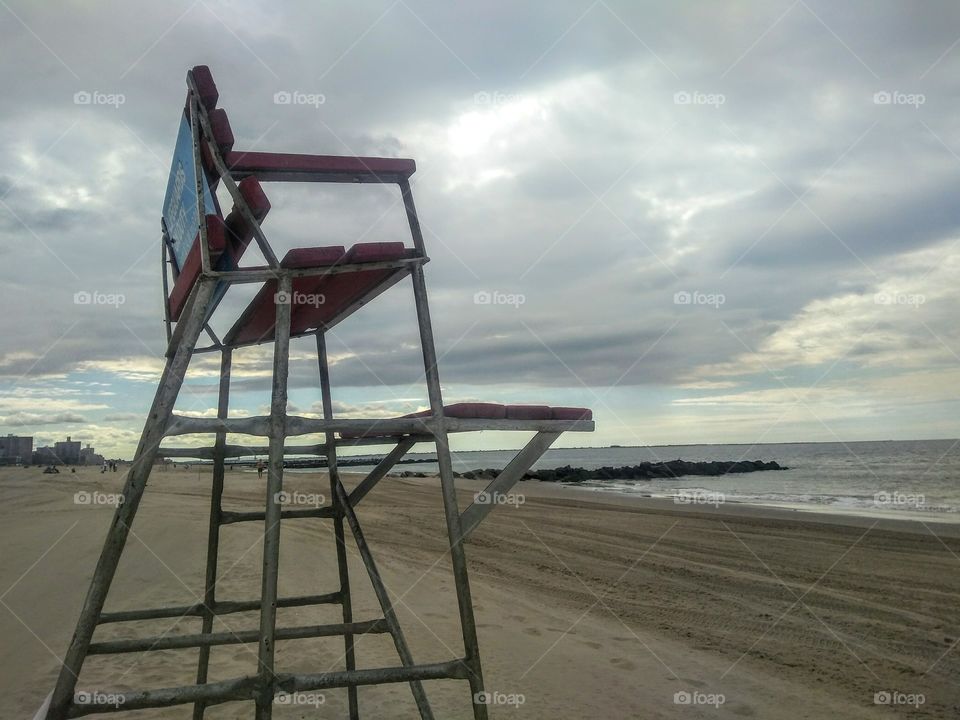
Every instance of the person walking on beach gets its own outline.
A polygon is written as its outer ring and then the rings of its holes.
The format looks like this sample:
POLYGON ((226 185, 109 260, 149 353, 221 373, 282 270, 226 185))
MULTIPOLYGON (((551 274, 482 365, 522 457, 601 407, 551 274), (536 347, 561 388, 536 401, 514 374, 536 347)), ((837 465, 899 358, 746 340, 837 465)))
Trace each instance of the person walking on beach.
POLYGON ((258 479, 262 479, 264 468, 264 464, 262 460, 258 460, 256 466, 258 474, 258 479))

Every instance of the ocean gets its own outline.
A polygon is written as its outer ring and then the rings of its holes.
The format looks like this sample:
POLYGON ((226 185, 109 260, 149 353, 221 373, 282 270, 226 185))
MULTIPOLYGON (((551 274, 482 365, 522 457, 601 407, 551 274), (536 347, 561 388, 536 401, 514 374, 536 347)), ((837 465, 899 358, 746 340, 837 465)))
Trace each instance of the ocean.
MULTIPOLYGON (((543 469, 567 465, 591 469, 679 459, 690 461, 774 460, 789 470, 726 475, 718 477, 691 476, 676 479, 599 481, 577 484, 577 488, 593 492, 674 498, 679 502, 708 504, 741 503, 815 511, 960 523, 960 440, 926 440, 738 445, 683 445, 669 446, 550 449, 534 467, 543 469)), ((482 468, 501 468, 512 458, 516 451, 462 451, 453 453, 454 468, 460 472, 482 468)), ((411 453, 408 458, 424 457, 425 462, 397 465, 395 471, 437 472, 437 463, 428 461, 432 454, 411 453)), ((347 471, 366 469, 351 466, 347 471)))

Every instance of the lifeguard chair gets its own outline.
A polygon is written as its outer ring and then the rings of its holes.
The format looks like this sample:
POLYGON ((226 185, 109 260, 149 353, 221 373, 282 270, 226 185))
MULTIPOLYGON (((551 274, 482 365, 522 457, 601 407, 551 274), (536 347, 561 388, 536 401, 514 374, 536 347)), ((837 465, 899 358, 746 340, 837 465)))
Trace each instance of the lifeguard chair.
POLYGON ((203 718, 205 707, 231 701, 253 701, 257 720, 271 719, 275 695, 346 687, 350 720, 359 718, 358 687, 386 683, 409 683, 421 719, 434 718, 422 681, 452 679, 468 682, 474 719, 488 718, 464 545, 464 541, 495 505, 475 502, 462 512, 458 509, 448 434, 486 430, 531 431, 534 436, 484 491, 491 495, 507 492, 564 431, 593 431, 591 411, 581 408, 465 403, 443 406, 423 268, 428 261, 409 182, 416 165, 409 159, 325 156, 238 151, 209 68, 199 65, 187 73, 188 92, 164 208, 164 282, 168 344, 165 367, 116 511, 53 693, 38 717, 59 720, 99 713, 191 704, 194 718, 203 718), (464 650, 462 655, 440 663, 415 663, 355 512, 356 506, 416 443, 435 444, 464 650), (203 602, 140 610, 104 611, 108 593, 157 455, 212 460, 212 486, 203 602), (406 277, 412 281, 430 410, 392 419, 336 419, 333 414, 324 333, 406 277), (394 242, 292 249, 278 260, 260 227, 270 209, 263 182, 382 183, 399 185, 413 243, 394 242), (89 655, 199 648, 196 684, 122 693, 123 703, 96 700, 114 693, 93 693, 90 702, 78 702, 74 694, 85 661, 89 655), (340 584, 330 592, 278 598, 278 564, 281 520, 306 517, 333 522, 340 584), (216 590, 220 534, 231 524, 261 522, 264 529, 263 570, 259 598, 223 599, 216 590), (231 419, 229 401, 232 353, 240 347, 270 342, 274 345, 270 415, 231 419), (290 338, 315 335, 324 419, 291 416, 286 413, 290 338), (285 455, 325 456, 332 490, 329 506, 289 510, 281 505, 285 455), (173 412, 191 357, 201 352, 218 352, 222 358, 216 419, 185 417, 173 412), (264 511, 231 513, 222 507, 226 458, 265 454, 268 460, 264 511), (311 674, 285 672, 274 663, 275 643, 313 637, 343 637, 345 669, 311 674), (177 617, 201 618, 201 633, 103 641, 94 641, 95 629, 102 624, 177 617), (383 616, 359 621, 353 618, 345 542, 345 523, 354 539, 383 616), (207 682, 211 647, 238 643, 258 643, 258 673, 215 682, 207 682), (337 448, 362 445, 390 447, 372 471, 349 493, 340 481, 337 448), (221 341, 207 322, 230 285, 258 283, 259 291, 221 341), (302 627, 276 627, 277 608, 340 604, 343 623, 302 627), (390 634, 400 665, 358 669, 355 641, 369 632, 390 634), (216 617, 259 610, 259 627, 237 632, 215 632, 216 617), (160 447, 167 437, 197 433, 215 435, 214 445, 203 448, 160 447), (255 240, 267 265, 241 268, 240 258, 255 240), (228 433, 268 438, 265 446, 227 445, 228 433), (232 200, 232 209, 224 217, 214 191, 221 182, 232 200), (324 442, 308 445, 287 445, 287 438, 322 433, 324 442), (300 297, 323 294, 325 303, 297 302, 300 297), (197 347, 204 332, 211 344, 197 347))

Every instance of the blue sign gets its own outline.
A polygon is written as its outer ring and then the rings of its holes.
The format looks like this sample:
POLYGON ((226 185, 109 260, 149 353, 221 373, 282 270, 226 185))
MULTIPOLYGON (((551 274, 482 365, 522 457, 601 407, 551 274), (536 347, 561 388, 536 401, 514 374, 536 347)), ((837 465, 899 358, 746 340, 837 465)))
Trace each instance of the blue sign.
MULTIPOLYGON (((197 236, 200 220, 197 211, 196 182, 191 125, 188 117, 184 115, 181 120, 164 202, 163 217, 173 256, 177 264, 177 268, 181 270, 197 236)), ((205 214, 219 214, 205 175, 202 180, 205 214)))

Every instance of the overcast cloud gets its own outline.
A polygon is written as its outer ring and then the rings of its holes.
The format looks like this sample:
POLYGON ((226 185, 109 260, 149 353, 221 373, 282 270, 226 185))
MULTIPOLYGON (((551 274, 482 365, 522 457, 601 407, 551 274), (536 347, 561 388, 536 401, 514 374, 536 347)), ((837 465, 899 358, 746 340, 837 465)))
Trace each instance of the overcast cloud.
MULTIPOLYGON (((561 3, 311 2, 36 3, 5 0, 0 6, 4 82, 0 127, 0 432, 37 435, 37 445, 71 433, 112 454, 131 454, 152 397, 164 349, 159 268, 159 217, 189 66, 209 64, 241 149, 413 157, 418 165, 414 190, 432 262, 426 267, 446 398, 589 405, 595 409, 599 429, 591 444, 630 444, 957 437, 960 354, 958 326, 960 131, 957 127, 960 7, 951 2, 646 2, 606 0, 561 3), (276 104, 278 91, 322 95, 322 105, 276 104), (477 304, 476 293, 520 294, 522 304, 477 304), (79 291, 120 298, 113 304, 76 304, 79 291)), ((425 406, 410 289, 404 283, 333 331, 329 344, 340 412, 380 416, 425 406)), ((280 254, 290 247, 406 238, 405 220, 394 188, 270 186, 273 208, 263 227, 280 254)), ((270 347, 236 354, 237 414, 262 412, 268 396, 270 347)), ((297 344, 292 405, 303 413, 317 412, 317 371, 308 341, 297 344)), ((215 407, 216 362, 197 361, 179 407, 193 413, 215 407)), ((213 324, 224 331, 254 290, 229 295, 213 324)))

